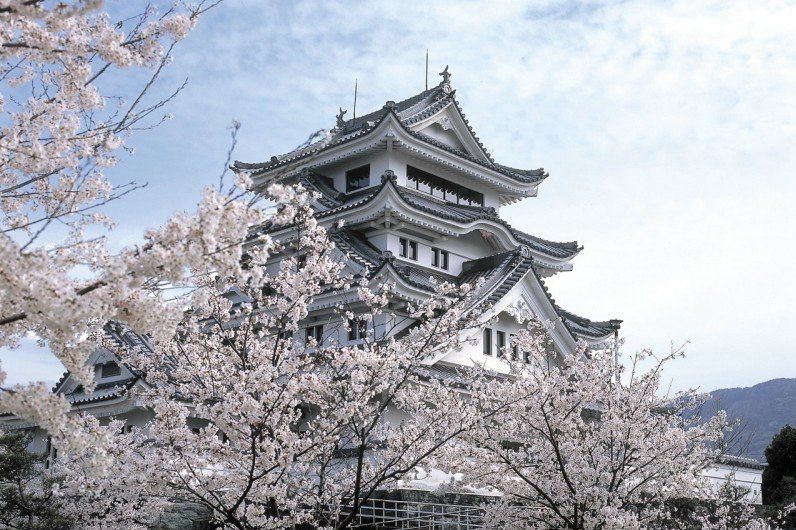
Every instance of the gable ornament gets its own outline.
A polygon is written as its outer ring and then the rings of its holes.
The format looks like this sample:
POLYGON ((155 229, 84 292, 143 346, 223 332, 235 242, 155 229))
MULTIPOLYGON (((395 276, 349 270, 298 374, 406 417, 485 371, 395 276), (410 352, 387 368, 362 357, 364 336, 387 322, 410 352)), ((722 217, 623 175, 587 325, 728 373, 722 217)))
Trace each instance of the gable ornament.
POLYGON ((522 297, 516 300, 506 308, 506 312, 511 316, 515 318, 517 322, 524 323, 534 319, 534 313, 528 304, 522 297))
POLYGON ((339 112, 336 117, 336 124, 337 128, 343 128, 345 124, 345 121, 344 116, 347 112, 347 110, 340 107, 339 112))
POLYGON ((443 71, 438 74, 443 78, 442 84, 449 84, 450 82, 451 74, 449 71, 449 65, 446 65, 443 71))

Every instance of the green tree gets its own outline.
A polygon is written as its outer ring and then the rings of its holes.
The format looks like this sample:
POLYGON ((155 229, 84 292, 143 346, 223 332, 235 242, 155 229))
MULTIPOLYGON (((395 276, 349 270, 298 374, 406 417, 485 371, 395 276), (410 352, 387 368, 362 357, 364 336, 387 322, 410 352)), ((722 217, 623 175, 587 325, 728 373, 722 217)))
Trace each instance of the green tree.
POLYGON ((792 509, 792 505, 796 503, 796 428, 786 425, 772 440, 765 452, 766 459, 768 464, 762 476, 763 513, 776 523, 778 527, 787 529, 796 528, 796 511, 792 509))
POLYGON ((47 455, 33 453, 27 450, 31 440, 31 434, 20 432, 0 433, 0 528, 27 530, 64 530, 70 528, 70 521, 59 513, 58 506, 53 494, 53 479, 45 476, 42 472, 47 455))
POLYGON ((778 434, 773 437, 771 443, 765 451, 765 456, 768 464, 762 475, 762 491, 764 504, 778 504, 796 501, 796 428, 786 425, 778 434))

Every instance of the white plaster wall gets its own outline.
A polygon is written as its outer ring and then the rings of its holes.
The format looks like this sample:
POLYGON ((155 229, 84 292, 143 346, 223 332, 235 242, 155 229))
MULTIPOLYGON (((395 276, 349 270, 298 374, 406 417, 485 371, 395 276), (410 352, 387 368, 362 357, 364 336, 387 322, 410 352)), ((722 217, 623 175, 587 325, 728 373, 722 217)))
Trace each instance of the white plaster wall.
POLYGON ((467 150, 452 130, 445 131, 440 124, 435 122, 424 128, 418 131, 456 149, 467 152, 467 150))
POLYGON ((377 248, 383 251, 389 250, 394 252, 397 256, 397 247, 391 245, 390 236, 388 233, 378 233, 374 235, 367 235, 369 242, 377 248))
POLYGON ((761 484, 762 482, 762 470, 753 469, 738 467, 722 464, 718 464, 706 470, 703 474, 715 487, 720 487, 726 483, 728 478, 732 477, 733 482, 736 486, 740 486, 749 490, 745 498, 750 502, 757 504, 762 504, 761 484))
POLYGON ((382 234, 368 238, 374 245, 383 250, 390 250, 398 260, 457 275, 462 271, 462 264, 466 261, 488 256, 495 252, 481 236, 477 231, 458 237, 453 237, 432 242, 396 231, 382 234), (400 257, 400 237, 404 237, 418 243, 418 257, 417 261, 400 257), (432 267, 432 261, 433 255, 432 251, 433 247, 449 251, 449 267, 446 271, 432 267))
POLYGON ((517 333, 522 327, 513 316, 504 312, 498 315, 496 322, 489 324, 492 331, 492 355, 484 355, 483 328, 468 331, 468 336, 475 339, 472 344, 465 344, 462 349, 449 352, 441 360, 450 363, 470 365, 474 362, 483 363, 489 369, 501 372, 508 372, 508 366, 504 359, 497 355, 497 344, 496 331, 502 331, 506 332, 506 355, 511 353, 511 335, 517 333))
MULTIPOLYGON (((348 337, 348 330, 345 328, 344 321, 335 315, 327 314, 308 318, 303 324, 301 328, 296 334, 295 339, 299 344, 303 344, 306 336, 305 327, 322 324, 324 327, 324 339, 323 343, 325 346, 353 344, 360 342, 360 341, 349 342, 348 337)), ((374 317, 373 321, 368 324, 368 336, 370 340, 374 335, 378 339, 384 336, 386 332, 394 327, 396 323, 401 323, 402 317, 398 317, 388 314, 381 314, 374 317)), ((352 309, 356 317, 356 308, 352 309)), ((401 325, 397 327, 399 329, 404 326, 401 325)))

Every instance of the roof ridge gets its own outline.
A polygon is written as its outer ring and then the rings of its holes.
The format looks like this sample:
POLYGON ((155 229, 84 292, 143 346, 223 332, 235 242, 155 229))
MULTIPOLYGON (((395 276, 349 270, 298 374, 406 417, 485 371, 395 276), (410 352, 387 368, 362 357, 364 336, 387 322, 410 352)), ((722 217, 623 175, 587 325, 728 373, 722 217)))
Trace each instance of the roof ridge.
MULTIPOLYGON (((342 228, 331 233, 330 237, 336 244, 339 242, 348 247, 347 251, 352 251, 365 261, 369 262, 371 265, 375 265, 386 258, 383 253, 362 235, 355 231, 342 228)), ((346 250, 340 249, 345 254, 349 254, 346 250)))
POLYGON ((622 321, 617 319, 611 319, 603 321, 596 321, 576 314, 563 308, 559 305, 554 303, 554 305, 559 312, 564 314, 569 319, 579 324, 589 326, 589 325, 604 326, 616 326, 618 328, 622 321))
POLYGON ((458 101, 455 97, 455 90, 450 93, 454 95, 452 99, 455 107, 460 115, 466 126, 471 135, 481 150, 486 156, 490 162, 495 163, 494 159, 488 149, 484 145, 480 139, 476 134, 474 129, 470 124, 461 106, 458 101))
MULTIPOLYGON (((369 112, 359 117, 353 117, 344 121, 340 128, 341 132, 346 133, 355 131, 366 123, 389 112, 389 108, 382 107, 382 108, 369 112)), ((407 110, 429 96, 441 90, 441 84, 408 97, 396 103, 391 101, 392 106, 397 112, 401 112, 407 110)))
POLYGON ((549 240, 533 235, 512 227, 512 231, 513 231, 522 236, 533 240, 536 242, 543 244, 582 250, 584 248, 579 245, 577 241, 563 242, 549 240))
POLYGON ((537 170, 524 170, 524 173, 520 173, 510 170, 508 166, 503 166, 492 161, 490 156, 487 161, 451 146, 432 137, 421 132, 413 131, 401 123, 406 133, 431 145, 447 151, 460 157, 502 174, 512 177, 516 180, 528 184, 542 181, 547 177, 547 173, 536 174, 532 172, 537 170))
POLYGON ((518 254, 518 249, 514 249, 483 257, 465 261, 462 264, 462 274, 467 273, 476 272, 483 270, 491 265, 497 265, 503 262, 508 256, 518 254))

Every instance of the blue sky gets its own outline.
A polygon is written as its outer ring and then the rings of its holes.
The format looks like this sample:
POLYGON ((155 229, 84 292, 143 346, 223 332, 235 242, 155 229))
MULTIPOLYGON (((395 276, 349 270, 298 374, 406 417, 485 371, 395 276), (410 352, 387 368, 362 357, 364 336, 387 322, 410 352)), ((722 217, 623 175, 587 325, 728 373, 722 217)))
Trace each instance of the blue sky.
MULTIPOLYGON (((562 306, 590 318, 623 318, 627 351, 647 346, 663 353, 674 343, 690 341, 687 358, 668 371, 674 388, 747 386, 776 377, 796 377, 795 271, 796 201, 796 40, 792 27, 796 10, 794 2, 435 2, 344 3, 228 1, 201 20, 199 26, 179 47, 161 87, 164 91, 189 78, 188 87, 169 109, 175 117, 161 128, 134 137, 135 156, 122 159, 112 178, 150 182, 148 187, 110 209, 121 224, 112 236, 119 245, 135 242, 146 227, 159 224, 173 211, 191 209, 203 187, 215 183, 228 148, 228 125, 234 117, 242 122, 236 159, 259 162, 302 143, 310 132, 333 125, 338 106, 352 107, 354 78, 359 80, 358 114, 381 107, 386 100, 400 100, 423 89, 424 51, 430 49, 431 84, 438 82, 437 73, 448 63, 459 100, 477 133, 499 162, 523 168, 545 167, 551 174, 537 197, 503 209, 501 214, 516 227, 548 239, 580 241, 586 248, 574 261, 575 270, 549 279, 550 290, 562 306)), ((44 352, 27 343, 21 352, 1 354, 12 381, 57 379, 61 368, 44 352)), ((119 79, 115 87, 122 93, 129 79, 119 79)))

